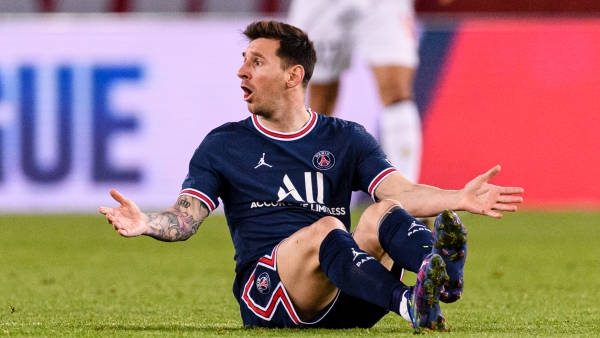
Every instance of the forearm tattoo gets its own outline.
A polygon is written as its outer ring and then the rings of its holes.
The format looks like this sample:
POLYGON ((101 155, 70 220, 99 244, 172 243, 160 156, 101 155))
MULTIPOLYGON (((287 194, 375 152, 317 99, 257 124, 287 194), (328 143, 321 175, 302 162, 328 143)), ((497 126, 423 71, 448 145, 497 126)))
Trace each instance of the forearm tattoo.
POLYGON ((151 230, 148 236, 165 241, 184 241, 196 233, 200 225, 208 215, 208 209, 198 200, 189 196, 182 195, 173 207, 159 213, 148 214, 148 224, 151 230))

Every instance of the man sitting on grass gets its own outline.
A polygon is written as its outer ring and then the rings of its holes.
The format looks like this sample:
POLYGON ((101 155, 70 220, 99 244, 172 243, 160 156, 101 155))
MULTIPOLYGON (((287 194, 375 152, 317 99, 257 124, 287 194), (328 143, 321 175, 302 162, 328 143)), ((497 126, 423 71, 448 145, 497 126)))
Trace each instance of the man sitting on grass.
POLYGON ((267 327, 296 327, 349 328, 374 326, 388 311, 393 311, 412 323, 415 330, 445 330, 445 323, 438 301, 453 302, 460 298, 463 286, 463 273, 467 249, 466 229, 452 210, 462 210, 494 217, 502 217, 497 211, 515 211, 523 189, 516 187, 500 187, 486 183, 500 171, 499 165, 469 182, 460 190, 446 190, 410 182, 389 163, 377 142, 359 124, 317 114, 304 106, 306 91, 316 60, 313 44, 301 29, 277 21, 261 21, 250 24, 243 33, 250 41, 237 74, 251 116, 243 121, 227 123, 211 131, 196 150, 190 162, 189 171, 175 205, 159 213, 142 213, 136 204, 113 189, 109 193, 121 205, 117 208, 99 207, 100 211, 120 234, 127 237, 146 235, 165 241, 185 240, 194 234, 204 219, 222 202, 235 249, 236 271, 234 294, 240 305, 241 316, 245 325, 267 327), (376 202, 364 211, 354 232, 350 234, 350 201, 352 190, 367 192, 376 202), (403 269, 418 273, 416 284, 410 287, 400 282, 403 269), (438 215, 433 233, 415 218, 438 215))

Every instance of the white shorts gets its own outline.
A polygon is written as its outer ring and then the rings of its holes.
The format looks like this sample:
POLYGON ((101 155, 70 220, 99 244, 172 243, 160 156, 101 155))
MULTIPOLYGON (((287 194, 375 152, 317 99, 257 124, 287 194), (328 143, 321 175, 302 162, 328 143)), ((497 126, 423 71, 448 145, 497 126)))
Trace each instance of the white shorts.
POLYGON ((355 48, 369 64, 374 66, 399 65, 414 68, 418 65, 418 42, 415 27, 414 4, 412 0, 293 0, 290 8, 288 22, 306 31, 310 39, 314 41, 318 59, 311 82, 328 83, 338 80, 342 72, 350 66, 352 53, 355 48))

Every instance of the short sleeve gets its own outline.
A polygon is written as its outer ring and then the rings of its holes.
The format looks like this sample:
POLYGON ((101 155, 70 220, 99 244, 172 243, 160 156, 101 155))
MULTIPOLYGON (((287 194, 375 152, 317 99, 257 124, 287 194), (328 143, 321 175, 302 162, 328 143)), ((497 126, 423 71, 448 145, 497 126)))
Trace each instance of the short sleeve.
POLYGON ((219 152, 219 143, 216 136, 209 134, 195 151, 190 161, 188 173, 185 178, 180 195, 188 195, 197 198, 206 205, 209 211, 211 212, 218 207, 218 199, 222 185, 222 179, 217 168, 219 162, 215 155, 219 152))
POLYGON ((370 134, 360 125, 356 124, 354 130, 354 135, 350 138, 354 140, 357 148, 357 176, 359 189, 369 194, 373 200, 376 200, 374 193, 378 185, 387 177, 393 173, 398 172, 391 164, 388 160, 387 157, 374 137, 370 134))

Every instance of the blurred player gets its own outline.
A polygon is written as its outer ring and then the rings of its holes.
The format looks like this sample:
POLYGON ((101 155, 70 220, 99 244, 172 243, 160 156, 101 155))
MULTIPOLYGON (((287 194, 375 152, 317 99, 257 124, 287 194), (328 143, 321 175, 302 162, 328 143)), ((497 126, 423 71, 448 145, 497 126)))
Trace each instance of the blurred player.
MULTIPOLYGON (((380 143, 392 164, 408 179, 416 183, 419 179, 421 160, 422 134, 420 116, 414 101, 413 88, 413 80, 418 62, 418 42, 415 30, 414 0, 293 0, 289 12, 289 22, 306 31, 314 42, 318 57, 309 92, 309 106, 315 111, 329 116, 333 114, 337 98, 341 74, 350 67, 352 53, 356 49, 372 68, 379 90, 380 98, 384 108, 379 120, 380 143)), ((443 4, 449 3, 453 0, 439 0, 443 4)))
POLYGON ((99 207, 100 211, 120 234, 127 237, 146 235, 165 241, 185 240, 194 234, 204 219, 222 202, 235 249, 236 271, 234 294, 239 303, 243 325, 266 327, 292 327, 303 326, 333 328, 371 327, 390 310, 411 322, 416 331, 446 328, 438 300, 452 302, 460 297, 466 250, 466 230, 454 212, 444 210, 437 220, 436 237, 408 212, 421 216, 434 215, 445 209, 462 210, 501 218, 495 210, 514 211, 523 189, 491 185, 486 182, 501 170, 496 167, 472 180, 462 190, 452 191, 412 183, 391 166, 375 140, 358 124, 316 114, 304 106, 305 93, 316 61, 316 53, 307 35, 298 28, 275 21, 261 21, 249 25, 244 32, 250 42, 243 54, 243 63, 237 74, 251 116, 243 121, 224 124, 209 133, 194 153, 179 196, 174 206, 159 213, 142 213, 136 204, 113 189, 109 193, 121 205, 117 208, 99 207), (368 207, 361 217, 353 235, 349 234, 351 192, 358 189, 368 192, 378 202, 368 207), (394 266, 419 273, 414 287, 407 287, 389 270, 394 266))

